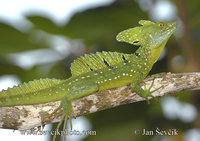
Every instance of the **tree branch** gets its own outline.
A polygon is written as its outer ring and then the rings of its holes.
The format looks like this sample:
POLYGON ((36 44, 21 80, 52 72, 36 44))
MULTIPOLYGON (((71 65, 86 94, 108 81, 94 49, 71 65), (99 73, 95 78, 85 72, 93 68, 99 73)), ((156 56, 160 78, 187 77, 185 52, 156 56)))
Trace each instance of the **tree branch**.
MULTIPOLYGON (((51 112, 53 112, 59 105, 61 101, 51 102, 43 104, 33 105, 18 106, 8 107, 4 107, 0 108, 0 128, 7 128, 19 130, 25 130, 40 126, 42 121, 46 123, 51 112)), ((118 106, 121 105, 141 101, 145 100, 144 99, 132 91, 129 86, 123 86, 123 87, 100 91, 90 95, 76 100, 72 102, 74 112, 79 116, 118 106)), ((152 94, 156 97, 161 97, 167 94, 172 93, 179 92, 185 90, 200 90, 200 72, 188 73, 173 74, 169 73, 155 76, 144 80, 148 88, 154 80, 154 84, 152 90, 159 88, 161 86, 165 86, 152 94)), ((61 110, 59 113, 56 113, 57 118, 54 118, 51 123, 60 121, 61 110)), ((142 82, 141 84, 142 88, 143 86, 142 82)))

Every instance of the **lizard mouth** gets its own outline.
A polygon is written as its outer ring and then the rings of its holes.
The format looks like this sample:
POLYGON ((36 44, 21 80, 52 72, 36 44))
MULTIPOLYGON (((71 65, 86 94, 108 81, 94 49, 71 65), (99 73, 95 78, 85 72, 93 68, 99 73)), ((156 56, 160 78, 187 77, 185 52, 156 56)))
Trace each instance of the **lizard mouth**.
POLYGON ((177 28, 177 23, 176 22, 172 22, 172 24, 171 22, 166 30, 166 32, 171 33, 172 35, 173 31, 177 28))

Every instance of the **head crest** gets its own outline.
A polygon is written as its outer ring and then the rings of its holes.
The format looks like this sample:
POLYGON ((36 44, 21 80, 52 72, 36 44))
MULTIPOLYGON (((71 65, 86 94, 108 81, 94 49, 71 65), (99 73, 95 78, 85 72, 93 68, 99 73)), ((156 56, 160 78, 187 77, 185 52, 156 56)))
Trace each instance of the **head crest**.
POLYGON ((148 20, 140 20, 138 23, 141 25, 146 25, 155 24, 155 23, 148 20))
POLYGON ((134 27, 136 28, 131 28, 123 31, 118 34, 116 38, 118 40, 116 41, 123 42, 127 42, 134 45, 139 46, 141 44, 140 37, 141 29, 143 28, 139 27, 134 27))
POLYGON ((134 45, 138 46, 141 45, 141 41, 142 42, 140 37, 142 28, 145 25, 156 24, 152 22, 147 20, 140 20, 139 23, 141 25, 143 25, 138 27, 128 29, 119 33, 116 38, 118 40, 116 41, 123 42, 127 42, 134 45))

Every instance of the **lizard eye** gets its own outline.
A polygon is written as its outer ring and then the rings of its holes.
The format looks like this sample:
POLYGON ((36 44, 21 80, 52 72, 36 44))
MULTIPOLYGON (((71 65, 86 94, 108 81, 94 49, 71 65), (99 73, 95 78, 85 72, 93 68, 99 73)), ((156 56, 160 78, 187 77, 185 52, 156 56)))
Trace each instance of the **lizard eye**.
POLYGON ((163 25, 165 24, 161 23, 160 22, 159 27, 163 28, 165 26, 163 25))

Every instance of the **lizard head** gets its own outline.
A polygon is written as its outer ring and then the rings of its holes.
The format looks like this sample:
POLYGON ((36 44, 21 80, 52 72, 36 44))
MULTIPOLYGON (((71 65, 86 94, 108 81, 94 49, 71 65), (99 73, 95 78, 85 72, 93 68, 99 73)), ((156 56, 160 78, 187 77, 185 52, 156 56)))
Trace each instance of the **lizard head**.
POLYGON ((144 20, 139 21, 139 25, 143 25, 138 27, 128 29, 119 33, 116 38, 118 42, 125 42, 138 46, 144 45, 147 47, 156 48, 165 45, 167 41, 174 31, 176 29, 177 25, 175 22, 165 22, 161 21, 156 23, 150 21, 144 20))
POLYGON ((155 23, 151 25, 145 26, 143 27, 142 32, 144 32, 144 34, 140 36, 146 39, 148 45, 149 43, 149 47, 153 48, 152 49, 160 47, 164 47, 169 38, 173 33, 175 30, 177 26, 178 25, 174 22, 167 22, 162 21, 155 23))

